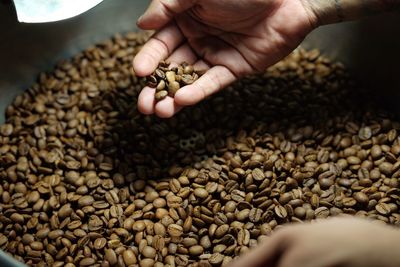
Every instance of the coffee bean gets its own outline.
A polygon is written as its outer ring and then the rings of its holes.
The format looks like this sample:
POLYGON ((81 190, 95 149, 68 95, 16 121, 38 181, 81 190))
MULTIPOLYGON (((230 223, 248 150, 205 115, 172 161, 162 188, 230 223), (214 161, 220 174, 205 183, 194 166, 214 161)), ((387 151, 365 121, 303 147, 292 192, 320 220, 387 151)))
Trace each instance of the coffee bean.
POLYGON ((372 135, 372 131, 370 127, 363 127, 362 129, 361 127, 358 133, 358 137, 361 139, 359 140, 366 140, 370 139, 372 135))
POLYGON ((29 244, 30 246, 33 250, 37 250, 39 251, 43 250, 44 246, 43 243, 37 241, 33 241, 35 242, 32 242, 29 244))
POLYGON ((379 214, 386 215, 390 214, 391 212, 390 206, 386 203, 379 203, 375 206, 376 212, 377 210, 379 214))
POLYGON ((13 222, 23 224, 24 222, 24 217, 20 214, 16 213, 12 213, 14 214, 11 214, 10 218, 13 222))
POLYGON ((139 261, 139 266, 142 267, 153 267, 155 263, 154 259, 146 258, 147 259, 143 259, 139 261))
POLYGON ((193 256, 197 256, 201 255, 204 251, 204 248, 202 246, 198 245, 193 245, 195 246, 191 246, 189 249, 189 253, 193 256))
POLYGON ((51 231, 47 234, 48 238, 52 239, 56 239, 64 234, 64 231, 60 229, 56 229, 56 230, 51 231))
POLYGON ((265 177, 265 176, 262 170, 258 168, 256 168, 252 171, 252 175, 253 177, 256 181, 260 181, 264 179, 265 177))
POLYGON ((132 228, 134 231, 138 231, 139 232, 143 231, 146 227, 145 223, 142 221, 137 221, 133 224, 132 228))
POLYGON ((96 250, 100 250, 104 248, 107 243, 107 240, 104 238, 98 238, 94 241, 93 246, 96 250))
POLYGON ((8 136, 12 135, 13 131, 14 128, 12 124, 5 124, 0 126, 0 134, 3 136, 8 136))
POLYGON ((298 218, 303 219, 305 217, 306 213, 306 209, 302 207, 296 207, 294 210, 294 215, 298 218))
POLYGON ((146 247, 145 246, 141 252, 144 257, 148 258, 152 258, 152 259, 156 257, 156 251, 153 247, 147 246, 146 247))
POLYGON ((349 197, 347 197, 343 199, 342 202, 345 207, 353 207, 357 203, 356 199, 349 197))
POLYGON ((262 210, 257 208, 254 208, 250 210, 249 216, 249 220, 254 223, 256 223, 260 221, 263 211, 262 210))
POLYGON ((180 85, 177 81, 173 81, 168 84, 168 95, 172 97, 175 96, 176 92, 180 89, 180 85))
POLYGON ((161 101, 162 100, 168 96, 168 92, 164 90, 163 90, 156 92, 155 97, 155 98, 157 101, 161 101))
POLYGON ((191 74, 195 71, 194 70, 193 66, 188 64, 182 63, 183 66, 184 64, 184 68, 183 70, 184 74, 191 74))
POLYGON ((328 208, 326 207, 320 207, 315 210, 315 216, 317 219, 326 218, 330 215, 330 212, 328 208))
POLYGON ((160 69, 156 69, 155 72, 155 76, 160 79, 165 79, 166 75, 164 71, 160 69))
POLYGON ((208 191, 203 188, 196 188, 194 191, 194 195, 197 197, 201 198, 205 198, 208 197, 209 194, 208 191))
POLYGON ((117 256, 114 250, 110 249, 105 249, 104 259, 108 261, 110 265, 114 265, 117 264, 117 256))
POLYGON ((174 224, 170 224, 169 226, 168 224, 167 230, 168 234, 172 237, 180 237, 183 233, 183 229, 180 225, 174 224))
POLYGON ((209 260, 210 264, 220 266, 224 259, 224 256, 221 254, 219 253, 215 253, 211 255, 208 260, 209 260))
POLYGON ((283 206, 277 205, 274 210, 275 210, 275 213, 278 217, 283 219, 287 217, 287 212, 286 210, 283 206))
POLYGON ((354 199, 359 203, 364 204, 368 203, 369 199, 367 195, 365 193, 361 192, 357 192, 353 194, 354 199))
POLYGON ((135 254, 132 249, 128 249, 123 252, 123 258, 125 265, 129 266, 130 265, 137 264, 137 258, 135 254))
POLYGON ((71 207, 71 203, 70 205, 69 203, 64 205, 59 209, 58 214, 58 216, 62 219, 68 217, 72 214, 73 211, 71 207))
POLYGON ((80 266, 90 266, 94 265, 96 261, 94 260, 96 259, 90 258, 86 258, 82 259, 79 263, 80 266))
POLYGON ((189 85, 194 83, 195 79, 192 75, 189 75, 186 74, 182 75, 181 81, 183 84, 184 85, 189 85))
POLYGON ((392 174, 392 170, 393 166, 391 163, 387 162, 384 162, 379 165, 379 170, 384 174, 390 176, 392 174))
POLYGON ((153 88, 157 86, 157 80, 156 76, 152 75, 150 76, 148 76, 147 79, 147 84, 148 86, 153 88))
POLYGON ((165 73, 166 79, 169 84, 175 82, 176 80, 176 73, 173 71, 168 71, 165 73))

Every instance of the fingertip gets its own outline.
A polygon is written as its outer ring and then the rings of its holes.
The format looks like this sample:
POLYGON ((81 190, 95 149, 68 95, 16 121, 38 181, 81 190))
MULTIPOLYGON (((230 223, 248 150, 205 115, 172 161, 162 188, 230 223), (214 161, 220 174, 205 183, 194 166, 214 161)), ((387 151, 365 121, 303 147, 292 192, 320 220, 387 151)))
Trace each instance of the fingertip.
POLYGON ((155 113, 158 117, 163 118, 170 118, 180 111, 182 107, 178 105, 175 103, 173 98, 169 97, 166 98, 159 102, 155 105, 155 113))
POLYGON ((145 54, 140 54, 140 51, 139 54, 134 57, 133 62, 133 68, 137 76, 142 77, 150 75, 153 71, 153 58, 145 54))
POLYGON ((158 21, 150 20, 143 16, 137 20, 136 24, 140 29, 145 30, 156 30, 162 27, 165 23, 159 23, 158 21))
POLYGON ((145 15, 142 15, 137 19, 136 24, 137 26, 142 29, 143 25, 143 16, 145 15))
POLYGON ((154 96, 155 94, 155 90, 149 87, 145 87, 140 93, 138 99, 138 109, 141 113, 146 115, 150 115, 154 113, 155 100, 154 96))

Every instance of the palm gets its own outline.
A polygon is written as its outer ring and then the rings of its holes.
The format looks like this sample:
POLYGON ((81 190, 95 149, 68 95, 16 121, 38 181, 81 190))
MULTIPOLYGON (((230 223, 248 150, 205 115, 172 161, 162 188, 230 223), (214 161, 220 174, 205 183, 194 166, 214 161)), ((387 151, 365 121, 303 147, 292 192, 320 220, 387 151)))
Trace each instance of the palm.
MULTIPOLYGON (((260 71, 273 64, 291 52, 312 28, 311 24, 305 11, 299 0, 204 0, 198 0, 196 5, 184 12, 174 16, 174 21, 161 28, 145 46, 135 59, 134 67, 138 75, 149 75, 156 67, 159 61, 166 59, 171 62, 180 63, 184 61, 194 65, 198 69, 208 70, 197 82, 178 91, 174 99, 168 98, 156 104, 154 100, 154 90, 146 87, 139 97, 138 109, 147 114, 155 113, 161 117, 170 117, 183 106, 192 105, 220 90, 240 77, 244 75, 260 71)), ((139 24, 145 28, 157 28, 159 21, 154 18, 139 24)))

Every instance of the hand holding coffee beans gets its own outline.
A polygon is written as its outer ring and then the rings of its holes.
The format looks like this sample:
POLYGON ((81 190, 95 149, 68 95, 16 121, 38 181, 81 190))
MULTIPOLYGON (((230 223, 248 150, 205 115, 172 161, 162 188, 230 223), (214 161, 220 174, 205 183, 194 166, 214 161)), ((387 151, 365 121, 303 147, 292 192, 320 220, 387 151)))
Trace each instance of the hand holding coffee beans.
MULTIPOLYGON (((185 106, 193 105, 218 92, 241 77, 263 71, 289 54, 315 26, 316 19, 307 12, 301 1, 285 1, 269 0, 265 1, 253 0, 243 1, 221 0, 175 0, 165 1, 153 0, 148 9, 138 22, 139 27, 146 30, 157 30, 155 34, 143 47, 134 60, 134 69, 137 76, 145 77, 154 72, 160 61, 177 62, 186 61, 197 68, 207 70, 205 74, 193 84, 180 89, 173 99, 168 98, 164 101, 155 101, 155 92, 148 87, 141 91, 138 101, 138 110, 145 114, 155 114, 160 117, 165 118, 171 117, 185 106)), ((166 98, 166 91, 157 92, 157 99, 166 98)))
POLYGON ((197 80, 200 76, 198 72, 194 71, 194 67, 190 65, 185 62, 177 67, 169 68, 169 64, 165 62, 161 62, 158 67, 153 73, 153 74, 147 77, 147 85, 152 88, 156 89, 155 97, 156 101, 162 101, 166 96, 174 97, 176 93, 181 87, 192 84, 197 80))

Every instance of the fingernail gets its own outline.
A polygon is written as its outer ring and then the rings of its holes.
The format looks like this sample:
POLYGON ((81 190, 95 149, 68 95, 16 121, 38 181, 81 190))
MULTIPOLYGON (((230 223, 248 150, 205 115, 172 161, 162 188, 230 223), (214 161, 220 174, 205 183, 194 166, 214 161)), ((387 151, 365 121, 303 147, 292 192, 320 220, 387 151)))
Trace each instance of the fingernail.
POLYGON ((142 19, 143 19, 143 15, 142 15, 138 18, 137 23, 137 24, 141 23, 142 19))

